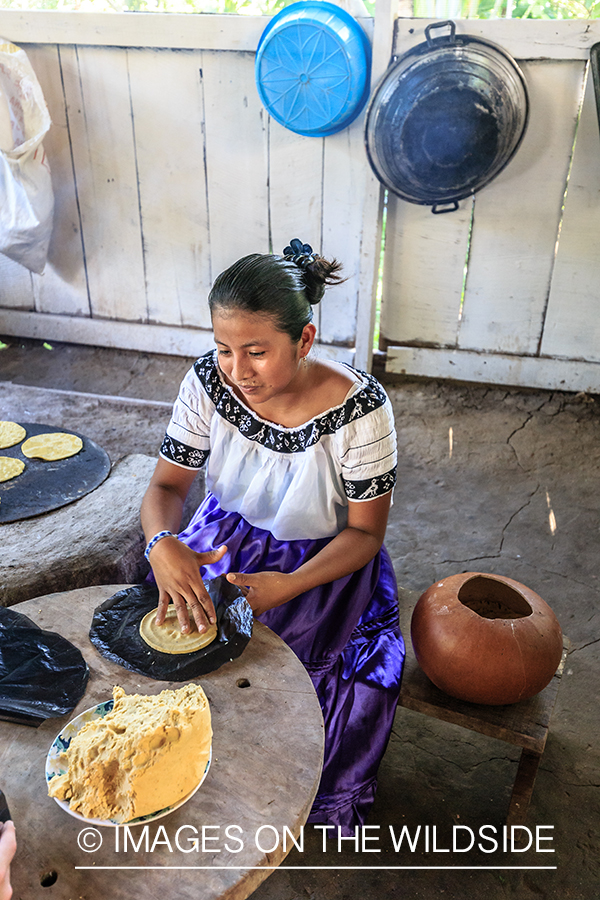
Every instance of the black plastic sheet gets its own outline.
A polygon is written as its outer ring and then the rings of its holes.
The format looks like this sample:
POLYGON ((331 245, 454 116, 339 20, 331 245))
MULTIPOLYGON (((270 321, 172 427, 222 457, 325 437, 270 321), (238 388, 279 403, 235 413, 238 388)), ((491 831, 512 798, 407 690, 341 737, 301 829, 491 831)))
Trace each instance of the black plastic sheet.
POLYGON ((72 710, 84 695, 89 673, 87 665, 80 651, 66 639, 57 633, 43 630, 26 616, 9 608, 0 607, 0 719, 35 725, 48 718, 64 715, 72 710))
POLYGON ((149 647, 140 636, 139 627, 143 617, 158 606, 158 587, 153 583, 144 583, 116 593, 95 610, 89 636, 91 641, 103 656, 130 670, 157 680, 172 681, 187 681, 212 671, 240 656, 252 635, 252 611, 241 591, 222 577, 205 581, 205 586, 213 602, 217 617, 217 638, 206 647, 190 654, 167 654, 149 647))

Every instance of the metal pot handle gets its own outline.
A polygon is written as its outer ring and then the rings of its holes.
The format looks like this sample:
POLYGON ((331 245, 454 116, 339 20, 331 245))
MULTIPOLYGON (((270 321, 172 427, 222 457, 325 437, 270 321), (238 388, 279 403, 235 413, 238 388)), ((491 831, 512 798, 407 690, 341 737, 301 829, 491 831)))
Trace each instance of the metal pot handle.
POLYGON ((427 43, 430 48, 434 46, 435 39, 431 37, 431 30, 442 28, 448 26, 450 29, 450 34, 440 36, 439 40, 452 44, 456 42, 455 32, 456 34, 456 26, 454 21, 450 20, 438 22, 432 23, 425 28, 425 36, 427 43))
POLYGON ((454 200, 455 201, 449 201, 446 203, 437 203, 432 206, 431 212, 437 215, 455 211, 459 209, 458 201, 454 200))

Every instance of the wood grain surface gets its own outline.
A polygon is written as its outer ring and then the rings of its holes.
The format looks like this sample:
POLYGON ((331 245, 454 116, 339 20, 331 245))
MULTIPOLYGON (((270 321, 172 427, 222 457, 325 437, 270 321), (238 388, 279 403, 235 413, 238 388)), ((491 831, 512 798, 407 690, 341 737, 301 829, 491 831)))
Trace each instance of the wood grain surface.
POLYGON ((199 679, 210 701, 214 733, 211 768, 201 789, 180 809, 148 825, 132 826, 130 832, 139 849, 129 841, 124 851, 124 828, 101 827, 102 847, 94 853, 79 849, 78 837, 86 825, 69 815, 47 796, 44 772, 46 755, 56 735, 75 715, 109 698, 116 683, 128 692, 155 693, 181 685, 154 681, 121 668, 100 656, 87 637, 94 608, 124 586, 111 584, 51 594, 15 606, 45 629, 58 631, 82 650, 91 671, 85 696, 72 714, 47 721, 37 729, 0 722, 0 770, 2 783, 16 824, 19 848, 11 869, 15 900, 42 896, 55 900, 109 898, 119 900, 136 896, 239 900, 248 896, 275 868, 293 846, 290 835, 298 836, 309 812, 319 783, 322 761, 323 728, 320 707, 305 668, 282 640, 262 624, 256 622, 252 639, 240 658, 199 679), (115 851, 117 830, 120 850, 115 851))
POLYGON ((497 706, 471 703, 454 698, 437 688, 418 665, 411 648, 407 651, 399 705, 501 740, 540 754, 543 752, 570 644, 565 636, 561 661, 551 681, 540 693, 517 703, 497 706))

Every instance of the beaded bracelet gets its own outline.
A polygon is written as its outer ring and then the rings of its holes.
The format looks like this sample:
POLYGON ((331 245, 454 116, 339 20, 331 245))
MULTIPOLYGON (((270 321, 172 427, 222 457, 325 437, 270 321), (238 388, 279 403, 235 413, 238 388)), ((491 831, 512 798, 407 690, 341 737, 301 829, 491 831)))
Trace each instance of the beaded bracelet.
POLYGON ((164 530, 157 533, 148 543, 144 552, 145 557, 149 562, 149 555, 155 544, 163 538, 168 536, 177 537, 173 533, 167 530, 164 530))

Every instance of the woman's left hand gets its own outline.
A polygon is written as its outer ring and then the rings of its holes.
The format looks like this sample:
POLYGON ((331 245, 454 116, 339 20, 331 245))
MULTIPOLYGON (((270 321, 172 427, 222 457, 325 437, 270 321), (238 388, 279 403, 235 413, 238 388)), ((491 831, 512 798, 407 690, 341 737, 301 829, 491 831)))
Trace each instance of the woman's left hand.
POLYGON ((253 611, 257 615, 283 604, 318 585, 329 583, 356 571, 374 558, 381 546, 385 532, 391 497, 390 493, 366 502, 349 502, 348 525, 324 547, 317 553, 291 573, 272 572, 244 573, 228 573, 227 580, 241 588, 248 587, 247 600, 253 611))
POLYGON ((228 581, 242 588, 248 588, 246 598, 255 615, 259 615, 269 609, 274 608, 285 603, 296 596, 298 592, 294 590, 292 575, 278 572, 261 572, 253 574, 235 573, 230 573, 226 576, 228 581))

